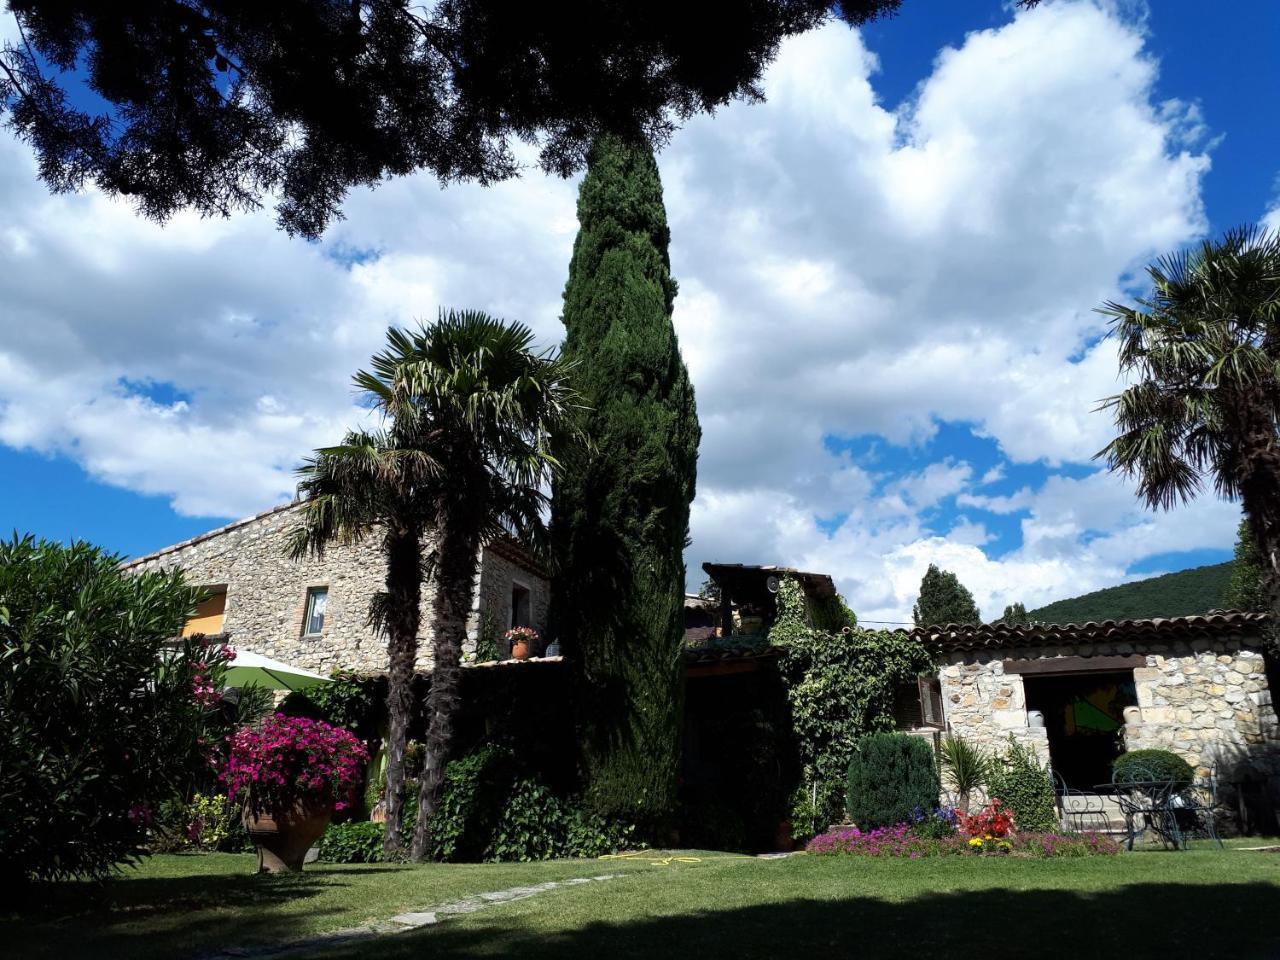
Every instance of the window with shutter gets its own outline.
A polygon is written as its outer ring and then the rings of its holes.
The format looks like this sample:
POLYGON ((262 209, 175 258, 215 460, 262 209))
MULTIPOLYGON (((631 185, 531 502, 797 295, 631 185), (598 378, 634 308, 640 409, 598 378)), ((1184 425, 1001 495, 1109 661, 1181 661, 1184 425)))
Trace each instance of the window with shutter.
POLYGON ((917 681, 922 725, 940 729, 944 728, 945 724, 940 682, 939 678, 919 677, 917 681))

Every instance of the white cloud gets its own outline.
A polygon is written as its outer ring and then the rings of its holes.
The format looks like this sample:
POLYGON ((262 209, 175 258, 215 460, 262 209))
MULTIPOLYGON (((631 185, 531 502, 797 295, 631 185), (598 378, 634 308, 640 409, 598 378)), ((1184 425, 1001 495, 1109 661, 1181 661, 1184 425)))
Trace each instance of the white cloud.
MULTIPOLYGON (((1145 261, 1205 230, 1199 187, 1209 162, 1195 105, 1155 99, 1155 67, 1133 22, 1087 2, 1049 3, 942 52, 911 103, 895 114, 878 101, 872 80, 877 61, 856 33, 836 25, 786 43, 765 81, 767 104, 738 104, 688 124, 661 158, 679 288, 675 320, 696 387, 704 435, 690 559, 784 562, 833 572, 865 619, 904 620, 928 561, 955 568, 988 610, 1016 598, 1031 604, 1118 580, 1132 560, 1185 543, 1229 543, 1228 509, 1209 504, 1165 518, 1142 514, 1115 480, 1052 480, 1041 489, 993 497, 1003 464, 976 479, 971 463, 948 459, 905 473, 830 454, 826 437, 878 435, 891 443, 922 444, 943 420, 967 422, 1012 461, 1085 462, 1107 440, 1108 424, 1091 407, 1116 388, 1114 351, 1091 307, 1122 292, 1145 261), (983 512, 1023 514, 1023 546, 996 558, 983 512), (944 540, 919 515, 958 506, 975 514, 953 516, 944 540), (831 533, 814 518, 845 518, 831 533)), ((242 515, 289 496, 297 459, 358 418, 349 377, 379 347, 386 324, 432 317, 439 305, 474 306, 530 323, 546 344, 559 340, 558 307, 574 236, 575 184, 537 176, 487 189, 409 178, 351 196, 344 221, 320 245, 288 240, 263 213, 224 222, 181 216, 163 230, 100 196, 47 197, 25 149, 5 138, 0 158, 0 443, 67 455, 107 482, 166 497, 184 514, 242 515), (162 404, 121 383, 174 383, 184 399, 162 404)))

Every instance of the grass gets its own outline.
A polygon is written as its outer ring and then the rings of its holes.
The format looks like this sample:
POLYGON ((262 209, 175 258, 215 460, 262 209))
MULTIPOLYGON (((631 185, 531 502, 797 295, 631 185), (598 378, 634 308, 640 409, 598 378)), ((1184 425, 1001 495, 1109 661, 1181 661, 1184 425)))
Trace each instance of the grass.
POLYGON ((59 885, 38 911, 0 918, 0 941, 13 956, 77 960, 82 957, 168 958, 197 956, 230 946, 252 946, 388 917, 397 912, 510 886, 605 873, 623 874, 610 882, 559 889, 396 937, 314 955, 332 958, 597 957, 619 960, 692 955, 701 960, 787 956, 1069 958, 1084 956, 1242 958, 1280 956, 1280 931, 1274 911, 1280 900, 1280 854, 1202 848, 1186 852, 1137 852, 1112 858, 1048 861, 954 858, 909 861, 804 856, 768 861, 702 853, 700 863, 646 864, 573 860, 531 865, 313 866, 299 878, 260 878, 247 875, 252 857, 227 855, 157 857, 105 885, 59 885))

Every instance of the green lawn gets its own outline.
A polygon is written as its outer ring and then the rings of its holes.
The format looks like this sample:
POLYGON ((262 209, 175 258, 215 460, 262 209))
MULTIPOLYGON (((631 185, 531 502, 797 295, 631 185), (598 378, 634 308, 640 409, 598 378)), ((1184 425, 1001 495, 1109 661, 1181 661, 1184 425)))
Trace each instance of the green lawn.
POLYGON ((1107 858, 1047 861, 951 858, 910 861, 804 857, 768 861, 700 853, 701 862, 654 866, 644 863, 565 861, 536 865, 313 866, 300 878, 261 878, 248 875, 251 856, 160 856, 104 885, 64 884, 37 908, 0 918, 0 955, 75 960, 82 957, 168 958, 206 955, 222 947, 247 947, 386 918, 398 912, 516 885, 606 873, 624 874, 608 882, 559 889, 406 934, 326 952, 324 958, 606 957, 610 960, 687 956, 701 959, 805 956, 1047 958, 1257 958, 1280 957, 1280 854, 1201 849, 1183 853, 1148 851, 1107 858))

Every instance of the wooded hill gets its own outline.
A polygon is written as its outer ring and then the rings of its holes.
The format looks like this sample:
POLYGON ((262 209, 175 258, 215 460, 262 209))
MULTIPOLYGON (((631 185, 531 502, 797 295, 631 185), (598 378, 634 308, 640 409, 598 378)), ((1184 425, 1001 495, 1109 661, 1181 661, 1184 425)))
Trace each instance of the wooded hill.
POLYGON ((1210 610, 1223 608, 1223 599, 1231 574, 1232 562, 1203 566, 1125 584, 1054 602, 1028 613, 1031 621, 1062 624, 1113 619, 1138 619, 1203 614, 1210 610))

